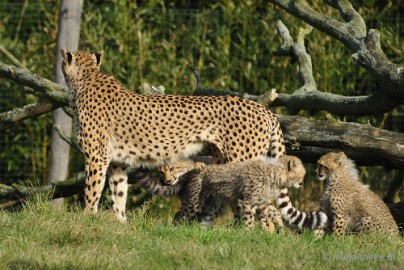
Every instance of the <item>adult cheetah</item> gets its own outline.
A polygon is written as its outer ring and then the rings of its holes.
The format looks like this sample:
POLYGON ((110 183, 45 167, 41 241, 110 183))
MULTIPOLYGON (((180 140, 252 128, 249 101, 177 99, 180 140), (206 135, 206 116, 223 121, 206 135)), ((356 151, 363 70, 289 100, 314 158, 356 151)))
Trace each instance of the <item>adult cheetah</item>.
POLYGON ((127 192, 127 179, 126 170, 127 166, 158 166, 184 159, 200 151, 204 144, 214 145, 212 163, 238 162, 266 155, 269 150, 272 157, 278 158, 286 153, 281 128, 274 114, 262 106, 254 102, 234 96, 178 96, 168 95, 146 96, 136 94, 128 90, 111 75, 103 74, 100 70, 103 52, 92 54, 85 51, 70 52, 62 48, 63 61, 62 68, 69 90, 69 102, 74 111, 75 129, 78 144, 85 155, 86 183, 85 193, 86 209, 96 213, 108 170, 114 212, 120 221, 126 221, 125 208, 127 192))

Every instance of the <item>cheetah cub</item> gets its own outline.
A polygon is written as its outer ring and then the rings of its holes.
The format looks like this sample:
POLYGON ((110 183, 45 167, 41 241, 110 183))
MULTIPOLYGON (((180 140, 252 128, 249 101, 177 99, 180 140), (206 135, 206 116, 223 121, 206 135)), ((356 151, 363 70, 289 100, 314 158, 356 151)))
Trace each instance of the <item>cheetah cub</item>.
POLYGON ((398 235, 398 229, 394 220, 388 208, 385 204, 375 193, 371 191, 367 185, 363 185, 358 179, 358 172, 355 167, 354 162, 348 158, 343 152, 332 152, 321 157, 318 161, 318 167, 316 172, 320 181, 326 181, 326 185, 325 190, 320 200, 321 210, 325 212, 330 219, 330 229, 335 235, 340 236, 348 232, 364 233, 371 232, 381 232, 392 235, 398 235))
POLYGON ((140 181, 148 192, 162 196, 168 196, 179 195, 182 204, 181 208, 174 218, 174 223, 183 220, 187 221, 196 219, 208 225, 217 217, 225 204, 229 204, 232 208, 237 210, 239 216, 248 228, 254 228, 255 214, 260 216, 263 227, 272 232, 275 224, 282 226, 282 220, 278 212, 270 202, 278 196, 281 189, 293 186, 300 187, 303 183, 306 171, 299 158, 291 156, 283 156, 278 159, 264 157, 237 163, 232 163, 221 165, 210 165, 203 168, 195 169, 183 175, 177 183, 169 186, 160 184, 159 181, 146 177, 140 181))
MULTIPOLYGON (((279 207, 280 213, 274 207, 272 210, 272 215, 278 217, 281 215, 283 220, 287 221, 292 227, 296 227, 299 229, 308 228, 314 230, 319 237, 323 236, 323 231, 327 226, 328 218, 324 212, 302 212, 294 208, 288 195, 288 189, 281 189, 276 200, 277 206, 279 207)), ((162 166, 159 169, 163 176, 163 180, 166 184, 173 185, 181 178, 181 176, 190 171, 195 169, 202 170, 206 165, 205 163, 197 162, 188 159, 178 161, 173 164, 162 166)), ((237 217, 238 216, 237 209, 233 209, 237 217)))

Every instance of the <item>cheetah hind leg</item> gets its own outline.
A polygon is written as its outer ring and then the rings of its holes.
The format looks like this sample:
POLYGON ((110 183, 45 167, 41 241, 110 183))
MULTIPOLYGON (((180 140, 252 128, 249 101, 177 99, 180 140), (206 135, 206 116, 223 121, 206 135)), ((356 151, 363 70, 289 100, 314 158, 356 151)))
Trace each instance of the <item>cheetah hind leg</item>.
POLYGON ((375 225, 375 221, 369 216, 364 216, 366 217, 362 217, 359 223, 355 226, 354 231, 358 233, 367 233, 376 231, 381 230, 381 227, 375 225))
POLYGON ((261 222, 261 226, 266 230, 271 233, 275 230, 275 224, 279 227, 283 227, 283 222, 281 216, 279 212, 271 203, 266 203, 268 204, 263 204, 258 207, 257 212, 259 213, 261 222))
POLYGON ((121 222, 126 222, 126 216, 125 212, 128 188, 126 166, 119 164, 112 164, 109 168, 109 185, 111 193, 111 197, 113 204, 113 210, 117 218, 121 222))
POLYGON ((85 211, 95 214, 98 212, 98 206, 105 183, 106 173, 108 166, 108 161, 102 159, 94 156, 86 159, 86 167, 85 165, 86 173, 85 201, 86 202, 85 211))
POLYGON ((211 227, 211 226, 213 222, 220 214, 224 206, 221 202, 217 202, 210 204, 207 205, 205 201, 201 204, 205 206, 204 207, 202 210, 202 213, 199 218, 200 223, 205 227, 211 227))

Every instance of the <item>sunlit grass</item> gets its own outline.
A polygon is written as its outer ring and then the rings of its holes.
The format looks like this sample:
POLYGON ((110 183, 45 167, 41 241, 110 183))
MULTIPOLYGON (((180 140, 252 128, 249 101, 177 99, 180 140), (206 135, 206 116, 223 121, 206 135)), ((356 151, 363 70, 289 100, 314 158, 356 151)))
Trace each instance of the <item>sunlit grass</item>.
POLYGON ((258 228, 253 231, 221 225, 208 230, 196 224, 172 226, 169 218, 155 218, 141 210, 128 213, 129 221, 125 224, 118 223, 110 212, 105 210, 94 216, 85 214, 81 209, 63 210, 54 209, 49 201, 41 199, 28 203, 19 213, 0 212, 0 269, 325 269, 330 268, 361 269, 401 269, 404 265, 403 238, 390 239, 380 235, 362 236, 348 236, 343 238, 327 237, 321 240, 316 239, 309 231, 299 235, 286 231, 270 234, 258 228))

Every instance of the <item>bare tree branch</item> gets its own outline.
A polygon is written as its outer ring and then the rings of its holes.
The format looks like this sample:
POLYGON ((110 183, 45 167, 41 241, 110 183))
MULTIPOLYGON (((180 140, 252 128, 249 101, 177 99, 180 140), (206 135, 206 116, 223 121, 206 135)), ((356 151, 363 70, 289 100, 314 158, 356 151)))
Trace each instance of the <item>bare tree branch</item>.
POLYGON ((61 106, 68 105, 68 91, 67 87, 64 87, 40 76, 24 68, 19 68, 15 66, 6 64, 0 61, 0 76, 14 81, 18 84, 29 87, 33 89, 40 95, 45 96, 55 102, 59 103, 61 106))
POLYGON ((297 61, 299 65, 299 80, 304 85, 290 95, 286 94, 280 94, 278 99, 273 104, 273 106, 285 106, 293 115, 304 108, 313 114, 318 111, 323 110, 340 115, 370 115, 382 113, 389 111, 401 104, 403 100, 395 97, 391 98, 389 94, 383 91, 376 91, 368 96, 362 96, 350 97, 327 93, 318 91, 313 74, 311 58, 307 53, 304 44, 304 38, 310 31, 303 29, 300 31, 296 43, 294 43, 286 26, 279 19, 276 23, 277 30, 283 41, 282 46, 273 55, 291 56, 293 61, 297 61))
MULTIPOLYGON (((21 204, 21 201, 19 200, 9 200, 3 203, 0 203, 0 209, 4 209, 8 208, 21 204)), ((1 190, 1 185, 0 188, 1 190)))
MULTIPOLYGON (((33 73, 27 69, 15 58, 12 62, 20 67, 9 65, 0 61, 0 77, 3 77, 12 80, 18 84, 32 88, 34 90, 34 94, 38 95, 42 100, 36 103, 30 104, 5 112, 0 113, 0 130, 5 130, 14 126, 26 119, 42 115, 52 111, 64 105, 68 105, 68 89, 45 78, 33 73)), ((7 56, 10 60, 14 58, 7 50, 0 47, 0 51, 4 54, 8 54, 7 56)))
POLYGON ((307 92, 301 91, 297 91, 292 94, 279 94, 279 97, 273 102, 272 106, 285 106, 293 114, 294 114, 303 109, 308 110, 311 114, 323 110, 339 115, 370 115, 381 114, 390 111, 400 105, 404 101, 401 99, 396 99, 383 92, 378 91, 368 96, 357 96, 353 97, 345 96, 329 93, 325 93, 318 91, 307 92))
POLYGON ((401 104, 404 100, 404 67, 393 63, 388 59, 382 50, 380 44, 380 33, 376 30, 371 29, 366 33, 366 26, 363 19, 352 6, 350 2, 346 0, 326 0, 326 3, 339 11, 341 16, 345 21, 344 23, 321 14, 310 7, 306 0, 270 0, 270 2, 280 7, 289 13, 301 19, 309 24, 339 40, 354 53, 352 56, 354 61, 366 69, 371 74, 372 74, 379 83, 380 90, 391 96, 390 101, 398 99, 401 104))
POLYGON ((346 23, 341 22, 330 17, 328 17, 312 9, 306 0, 270 0, 268 1, 280 7, 286 11, 316 28, 328 34, 341 41, 342 43, 353 51, 357 51, 361 45, 360 39, 366 37, 366 26, 361 16, 353 9, 351 4, 347 1, 325 1, 333 7, 341 6, 340 12, 345 11, 343 16, 346 21, 346 23))
MULTIPOLYGON (((41 194, 50 198, 56 199, 54 198, 68 197, 83 192, 85 187, 85 172, 80 172, 65 181, 59 181, 55 180, 49 185, 36 187, 24 186, 19 185, 14 183, 10 186, 8 185, 0 184, 0 199, 23 201, 34 194, 41 194)), ((146 175, 154 172, 142 169, 130 169, 128 175, 128 182, 131 186, 130 190, 134 193, 139 193, 138 190, 142 187, 136 180, 146 176, 146 175)), ((4 204, 3 207, 0 203, 0 209, 8 207, 15 205, 4 204)), ((153 177, 157 177, 154 174, 153 177)))
POLYGON ((60 126, 56 124, 54 124, 54 128, 62 140, 69 144, 70 146, 79 151, 80 151, 80 148, 77 143, 75 139, 76 138, 69 138, 60 126))
POLYGON ((44 100, 37 103, 29 104, 24 106, 20 108, 16 108, 10 111, 0 113, 0 130, 5 130, 18 125, 21 121, 48 113, 61 106, 60 105, 50 100, 44 100))
POLYGON ((15 58, 15 56, 10 52, 2 45, 0 43, 0 52, 8 59, 9 59, 12 64, 19 68, 26 68, 19 60, 15 58))

